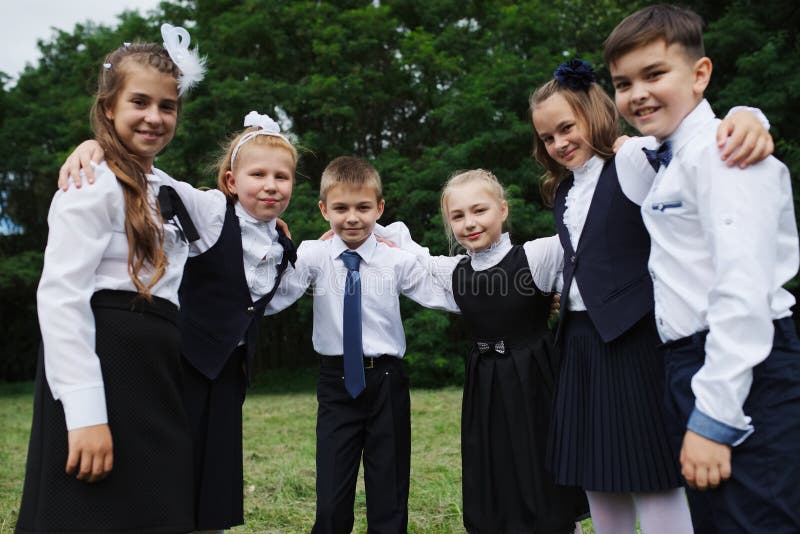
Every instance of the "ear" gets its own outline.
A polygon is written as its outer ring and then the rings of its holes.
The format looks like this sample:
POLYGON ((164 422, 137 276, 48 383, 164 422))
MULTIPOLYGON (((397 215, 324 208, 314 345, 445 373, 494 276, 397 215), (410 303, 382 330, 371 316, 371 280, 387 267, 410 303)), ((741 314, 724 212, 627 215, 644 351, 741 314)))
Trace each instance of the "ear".
POLYGON ((507 219, 508 215, 508 205, 506 200, 501 201, 501 212, 502 220, 504 223, 507 219))
POLYGON ((380 219, 384 211, 385 203, 384 199, 382 199, 378 202, 377 209, 378 215, 376 219, 380 219))
POLYGON ((114 119, 113 111, 109 108, 107 104, 103 104, 103 108, 105 117, 110 121, 113 121, 114 119))
POLYGON ((225 176, 225 181, 231 193, 235 195, 237 194, 235 178, 231 171, 226 171, 225 176))
POLYGON ((710 81, 713 68, 711 60, 707 57, 703 57, 696 61, 693 66, 694 81, 693 86, 693 93, 697 96, 701 98, 710 81))
POLYGON ((318 206, 323 217, 326 221, 330 221, 325 203, 321 200, 318 202, 318 206))

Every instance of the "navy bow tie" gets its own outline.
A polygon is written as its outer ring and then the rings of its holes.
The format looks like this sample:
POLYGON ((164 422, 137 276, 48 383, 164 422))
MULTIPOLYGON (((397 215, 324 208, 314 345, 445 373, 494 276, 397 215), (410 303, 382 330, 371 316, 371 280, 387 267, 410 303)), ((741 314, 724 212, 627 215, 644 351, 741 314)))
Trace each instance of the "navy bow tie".
POLYGON ((648 161, 657 173, 661 165, 667 168, 672 158, 671 142, 667 140, 657 149, 652 150, 645 148, 642 149, 648 161))

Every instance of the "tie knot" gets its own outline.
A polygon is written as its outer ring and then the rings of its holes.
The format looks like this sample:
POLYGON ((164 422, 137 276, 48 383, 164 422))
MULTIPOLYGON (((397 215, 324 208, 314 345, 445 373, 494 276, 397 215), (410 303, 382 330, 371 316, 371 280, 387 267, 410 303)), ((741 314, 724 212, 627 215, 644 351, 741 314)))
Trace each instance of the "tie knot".
POLYGON ((648 161, 656 172, 658 171, 661 166, 667 167, 671 161, 672 155, 671 142, 667 139, 656 149, 652 150, 645 148, 642 149, 648 161))
POLYGON ((361 258, 357 252, 351 251, 349 250, 342 253, 340 257, 348 270, 351 271, 358 271, 361 258))

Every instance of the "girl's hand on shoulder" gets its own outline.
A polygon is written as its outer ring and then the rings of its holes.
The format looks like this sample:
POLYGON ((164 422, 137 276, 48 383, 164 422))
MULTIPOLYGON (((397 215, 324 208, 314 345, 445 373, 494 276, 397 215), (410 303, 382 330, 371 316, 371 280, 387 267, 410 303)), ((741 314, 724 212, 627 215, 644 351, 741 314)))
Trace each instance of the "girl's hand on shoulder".
POLYGON ((276 221, 276 225, 284 234, 287 238, 291 239, 292 237, 291 233, 287 224, 283 219, 277 217, 276 221))
POLYGON ((113 467, 113 445, 111 433, 108 424, 99 424, 72 430, 68 432, 68 457, 66 467, 66 474, 72 474, 77 471, 77 479, 90 483, 94 483, 103 479, 110 473, 113 467))
POLYGON ((729 115, 720 123, 717 133, 717 144, 722 149, 721 158, 730 167, 737 165, 742 169, 759 162, 774 153, 774 143, 771 135, 754 113, 746 110, 740 110, 729 115))
POLYGON ((378 236, 376 235, 375 237, 377 242, 382 243, 386 245, 391 248, 397 248, 397 244, 392 241, 383 237, 378 236))
POLYGON ((70 155, 61 167, 59 173, 58 187, 65 191, 69 188, 69 180, 71 177, 77 188, 81 188, 82 182, 81 171, 83 171, 89 184, 94 183, 93 165, 102 161, 104 156, 104 152, 99 143, 94 140, 87 140, 80 144, 70 155))
POLYGON ((324 241, 332 239, 334 235, 333 229, 329 229, 324 233, 320 236, 319 240, 324 241))
POLYGON ((614 142, 612 148, 614 153, 616 154, 625 142, 633 138, 633 137, 625 135, 620 135, 614 142))

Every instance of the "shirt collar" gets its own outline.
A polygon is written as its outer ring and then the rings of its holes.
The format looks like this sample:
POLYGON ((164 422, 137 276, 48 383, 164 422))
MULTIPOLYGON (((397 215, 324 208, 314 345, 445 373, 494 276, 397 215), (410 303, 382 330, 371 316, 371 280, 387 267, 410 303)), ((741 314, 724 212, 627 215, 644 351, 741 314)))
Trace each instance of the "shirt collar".
POLYGON ((573 170, 574 180, 575 183, 580 183, 588 180, 592 180, 598 178, 605 163, 603 159, 596 155, 594 155, 582 166, 577 169, 573 170))
POLYGON ((163 180, 162 179, 163 172, 153 166, 151 169, 152 173, 146 173, 145 176, 148 184, 156 187, 160 186, 163 180))
POLYGON ((672 144, 672 151, 673 155, 689 142, 693 138, 696 136, 702 125, 714 119, 715 115, 710 105, 706 99, 703 99, 681 122, 672 134, 668 138, 672 144))
POLYGON ((468 252, 473 269, 477 271, 485 270, 499 263, 508 253, 512 247, 508 233, 503 233, 499 240, 486 249, 478 252, 468 252))
MULTIPOLYGON (((371 258, 374 253, 378 243, 373 233, 372 232, 363 244, 353 251, 358 253, 364 263, 370 263, 371 258)), ((334 259, 338 258, 344 251, 348 250, 347 246, 344 242, 338 235, 334 235, 331 239, 331 258, 334 259)))
POLYGON ((267 221, 262 221, 249 214, 243 207, 240 202, 236 202, 234 206, 235 212, 238 218, 242 221, 262 228, 266 228, 270 236, 277 236, 276 224, 278 220, 274 219, 267 221))

